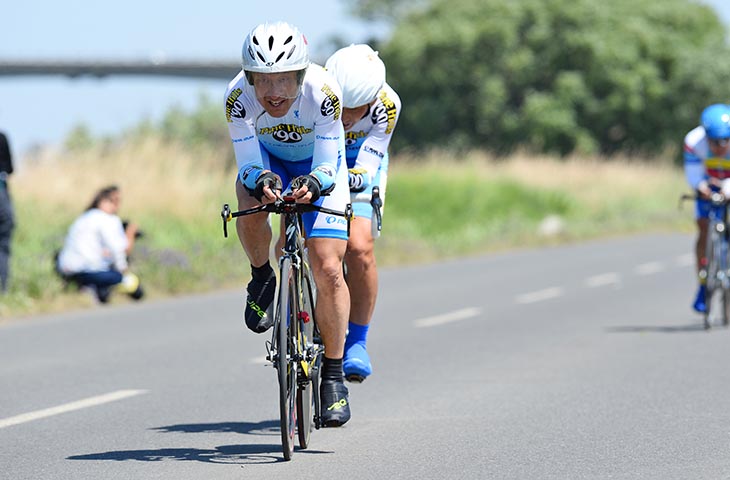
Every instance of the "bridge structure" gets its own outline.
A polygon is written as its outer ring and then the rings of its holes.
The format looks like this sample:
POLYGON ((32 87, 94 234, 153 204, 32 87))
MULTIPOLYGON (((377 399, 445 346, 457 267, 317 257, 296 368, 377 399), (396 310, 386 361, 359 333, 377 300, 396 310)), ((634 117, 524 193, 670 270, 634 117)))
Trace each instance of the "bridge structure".
POLYGON ((86 76, 102 78, 112 76, 166 76, 211 79, 231 79, 236 76, 241 69, 240 63, 220 60, 207 61, 157 60, 151 60, 107 61, 103 60, 79 61, 39 60, 6 60, 0 59, 0 78, 10 76, 65 76, 71 78, 86 76))

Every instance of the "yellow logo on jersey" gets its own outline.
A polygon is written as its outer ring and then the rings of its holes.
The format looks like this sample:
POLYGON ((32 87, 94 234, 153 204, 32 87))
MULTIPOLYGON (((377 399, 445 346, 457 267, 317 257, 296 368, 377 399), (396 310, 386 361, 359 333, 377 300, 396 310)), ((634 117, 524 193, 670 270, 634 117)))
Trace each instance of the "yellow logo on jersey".
POLYGON ((293 143, 300 142, 306 134, 313 132, 313 129, 304 127, 299 125, 287 124, 280 124, 273 127, 266 127, 259 129, 259 135, 271 135, 274 139, 284 143, 293 143))
POLYGON ((336 95, 329 85, 324 84, 321 90, 327 97, 323 102, 320 108, 322 115, 326 116, 333 115, 335 120, 339 119, 341 112, 341 106, 339 97, 336 95))
POLYGON ((730 171, 730 159, 728 158, 714 157, 710 157, 705 160, 705 165, 707 169, 718 170, 726 170, 730 171))
POLYGON ((381 90, 379 97, 381 102, 385 108, 387 116, 387 125, 385 133, 390 134, 393 130, 395 126, 395 121, 397 113, 396 105, 387 95, 386 90, 381 90))

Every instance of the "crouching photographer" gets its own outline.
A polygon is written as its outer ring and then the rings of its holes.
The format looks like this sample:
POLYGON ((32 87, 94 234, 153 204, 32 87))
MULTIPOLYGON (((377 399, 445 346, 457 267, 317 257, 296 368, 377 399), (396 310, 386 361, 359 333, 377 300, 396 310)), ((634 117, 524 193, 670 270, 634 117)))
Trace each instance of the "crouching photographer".
POLYGON ((128 269, 128 257, 141 233, 136 224, 129 223, 125 226, 118 215, 121 197, 119 187, 113 185, 100 189, 87 209, 72 224, 65 239, 63 247, 57 257, 57 271, 67 281, 75 284, 80 288, 92 289, 100 303, 107 303, 113 291, 124 293, 136 300, 142 299, 144 293, 138 277, 128 269))

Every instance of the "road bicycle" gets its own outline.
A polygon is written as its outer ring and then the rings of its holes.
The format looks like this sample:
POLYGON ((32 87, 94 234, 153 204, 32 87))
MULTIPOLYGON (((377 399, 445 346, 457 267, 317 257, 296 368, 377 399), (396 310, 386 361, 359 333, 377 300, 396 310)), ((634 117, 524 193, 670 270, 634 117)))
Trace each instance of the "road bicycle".
MULTIPOLYGON (((728 205, 730 201, 722 192, 713 192, 709 200, 710 204, 709 221, 705 253, 706 257, 704 267, 699 273, 706 286, 704 322, 704 329, 710 329, 714 319, 719 318, 723 326, 728 326, 730 319, 730 245, 728 217, 728 205)), ((697 199, 699 195, 683 195, 681 200, 697 199)))
POLYGON ((236 217, 264 212, 282 215, 285 240, 279 261, 279 273, 271 340, 266 342, 267 358, 277 371, 278 380, 282 447, 285 460, 290 460, 293 453, 296 433, 301 450, 308 448, 312 430, 321 428, 319 382, 320 366, 324 352, 315 317, 316 289, 309 263, 303 234, 302 213, 315 211, 345 218, 349 225, 352 215, 351 204, 342 212, 311 204, 296 203, 292 197, 285 196, 272 203, 259 205, 242 211, 232 212, 228 204, 223 205, 222 213, 224 236, 227 237, 227 223, 236 217))

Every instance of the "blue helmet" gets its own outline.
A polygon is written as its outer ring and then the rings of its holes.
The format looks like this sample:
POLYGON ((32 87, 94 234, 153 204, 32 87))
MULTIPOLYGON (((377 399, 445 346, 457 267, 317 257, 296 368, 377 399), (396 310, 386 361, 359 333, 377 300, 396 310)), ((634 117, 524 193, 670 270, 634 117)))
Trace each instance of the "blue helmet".
POLYGON ((725 104, 713 104, 704 109, 701 115, 701 124, 705 131, 708 138, 713 139, 717 139, 730 138, 730 106, 725 104))

